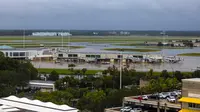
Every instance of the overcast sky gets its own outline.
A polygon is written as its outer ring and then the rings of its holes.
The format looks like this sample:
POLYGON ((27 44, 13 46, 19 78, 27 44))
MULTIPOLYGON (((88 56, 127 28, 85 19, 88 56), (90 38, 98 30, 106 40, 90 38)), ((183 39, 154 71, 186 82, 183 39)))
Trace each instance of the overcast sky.
POLYGON ((119 29, 124 30, 188 30, 200 30, 200 0, 0 0, 0 29, 20 29, 24 28, 29 29, 86 29, 115 30, 119 29))

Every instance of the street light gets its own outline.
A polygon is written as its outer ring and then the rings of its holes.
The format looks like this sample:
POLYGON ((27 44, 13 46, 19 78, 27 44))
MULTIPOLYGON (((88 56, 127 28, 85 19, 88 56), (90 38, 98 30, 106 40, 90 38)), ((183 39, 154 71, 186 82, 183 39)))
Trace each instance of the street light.
POLYGON ((120 67, 120 89, 122 89, 122 67, 121 63, 123 55, 122 54, 122 50, 120 53, 120 63, 119 61, 120 67))

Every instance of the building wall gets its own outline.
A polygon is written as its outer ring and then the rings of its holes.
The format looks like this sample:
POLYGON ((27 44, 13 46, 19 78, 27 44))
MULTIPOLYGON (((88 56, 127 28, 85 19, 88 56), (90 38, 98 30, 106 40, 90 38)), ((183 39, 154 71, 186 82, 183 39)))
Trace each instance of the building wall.
POLYGON ((39 49, 40 50, 35 49, 31 50, 33 49, 23 49, 17 50, 19 49, 13 50, 14 49, 10 50, 1 50, 4 54, 6 57, 15 58, 24 58, 33 59, 35 57, 39 57, 43 56, 43 50, 39 49), (24 55, 21 55, 20 57, 20 53, 24 53, 24 55), (14 54, 18 54, 19 55, 14 55, 14 54))
MULTIPOLYGON (((69 53, 65 52, 67 53, 62 52, 58 52, 54 54, 55 57, 59 57, 59 54, 62 54, 63 56, 63 58, 69 58, 68 55, 69 54, 77 54, 78 56, 78 58, 89 58, 85 55, 100 55, 100 58, 103 59, 119 59, 118 55, 122 55, 120 54, 115 53, 117 54, 114 53, 100 53, 102 54, 98 53, 69 53)), ((130 58, 128 57, 133 57, 133 54, 121 54, 123 55, 123 59, 130 58)))
MULTIPOLYGON (((200 85, 199 87, 200 83, 200 82, 190 81, 183 81, 182 88, 182 97, 187 97, 200 98, 200 85)), ((188 103, 182 103, 182 108, 187 109, 188 109, 188 103)))

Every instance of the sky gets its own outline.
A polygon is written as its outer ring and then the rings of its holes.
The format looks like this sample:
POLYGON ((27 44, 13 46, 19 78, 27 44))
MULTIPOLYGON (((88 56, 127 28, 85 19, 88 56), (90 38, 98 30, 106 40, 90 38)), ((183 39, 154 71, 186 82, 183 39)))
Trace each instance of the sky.
POLYGON ((91 30, 200 30, 200 0, 0 0, 0 29, 68 29, 91 30))

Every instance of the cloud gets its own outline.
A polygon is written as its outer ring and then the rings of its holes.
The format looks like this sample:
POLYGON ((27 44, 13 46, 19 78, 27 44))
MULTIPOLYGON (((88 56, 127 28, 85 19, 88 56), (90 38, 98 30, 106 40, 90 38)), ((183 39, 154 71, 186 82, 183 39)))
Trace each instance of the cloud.
POLYGON ((31 28, 50 28, 52 29, 61 27, 62 28, 88 29, 178 29, 189 30, 200 29, 200 24, 199 26, 200 19, 200 15, 198 14, 200 10, 200 0, 0 0, 0 28, 18 28, 22 27, 31 28))

